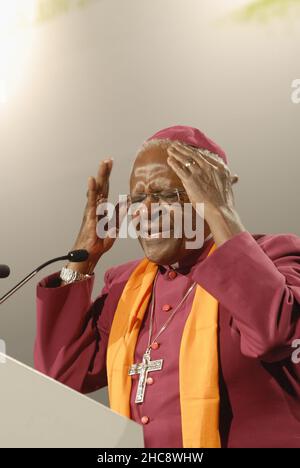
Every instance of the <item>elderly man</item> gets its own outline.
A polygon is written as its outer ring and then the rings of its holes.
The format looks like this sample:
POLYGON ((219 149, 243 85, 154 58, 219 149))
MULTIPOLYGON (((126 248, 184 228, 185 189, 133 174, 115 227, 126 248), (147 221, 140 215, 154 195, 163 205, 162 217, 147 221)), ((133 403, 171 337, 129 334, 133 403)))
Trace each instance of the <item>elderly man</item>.
POLYGON ((160 131, 147 140, 139 151, 131 172, 129 204, 140 203, 149 210, 154 201, 160 204, 191 204, 195 214, 199 203, 204 203, 204 242, 196 249, 188 249, 185 235, 174 236, 174 217, 169 228, 170 236, 163 237, 161 225, 159 233, 139 238, 145 257, 109 269, 105 274, 105 283, 100 295, 92 303, 91 296, 94 280, 94 268, 103 255, 114 244, 114 238, 97 236, 97 202, 107 198, 112 159, 102 161, 96 178, 89 177, 86 208, 80 231, 73 247, 87 249, 90 255, 89 260, 80 264, 71 264, 42 280, 37 287, 37 334, 35 344, 35 368, 81 392, 88 393, 108 385, 110 405, 112 409, 143 424, 145 447, 300 447, 300 365, 295 357, 300 336, 300 239, 294 234, 274 235, 252 234, 243 226, 234 206, 232 186, 238 177, 231 175, 224 151, 197 129, 184 126, 174 126, 160 131))

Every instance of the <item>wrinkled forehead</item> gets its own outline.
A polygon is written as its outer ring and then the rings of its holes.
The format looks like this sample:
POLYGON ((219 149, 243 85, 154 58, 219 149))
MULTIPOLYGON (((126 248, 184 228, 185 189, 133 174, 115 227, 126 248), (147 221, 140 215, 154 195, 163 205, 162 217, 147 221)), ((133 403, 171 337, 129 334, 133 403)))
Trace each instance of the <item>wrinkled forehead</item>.
POLYGON ((132 188, 138 184, 151 185, 155 186, 159 189, 161 184, 173 186, 173 184, 181 185, 181 181, 175 173, 167 163, 168 154, 167 149, 168 145, 160 146, 152 146, 141 150, 137 155, 132 168, 130 176, 130 188, 132 188))

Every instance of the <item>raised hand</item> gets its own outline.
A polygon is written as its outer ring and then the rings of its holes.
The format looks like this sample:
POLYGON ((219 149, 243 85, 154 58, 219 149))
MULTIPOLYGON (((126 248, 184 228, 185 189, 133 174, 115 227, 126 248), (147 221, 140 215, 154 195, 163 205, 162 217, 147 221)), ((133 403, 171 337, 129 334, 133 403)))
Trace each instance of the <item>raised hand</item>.
POLYGON ((104 238, 98 237, 96 230, 98 220, 97 213, 97 203, 107 201, 109 190, 109 179, 113 164, 113 159, 107 159, 100 162, 97 175, 96 177, 89 176, 88 181, 87 200, 80 229, 72 250, 83 249, 87 250, 89 253, 89 259, 85 262, 77 263, 70 263, 66 266, 78 272, 88 274, 92 273, 101 256, 110 249, 115 241, 115 238, 108 235, 104 238))
POLYGON ((191 148, 187 148, 178 143, 173 143, 168 149, 169 156, 168 163, 181 180, 192 204, 196 209, 196 203, 205 203, 205 210, 214 209, 224 206, 228 206, 233 207, 234 202, 233 198, 232 185, 238 181, 238 175, 232 176, 228 166, 221 160, 205 154, 198 150, 194 150, 191 148))
POLYGON ((238 181, 238 175, 232 175, 227 165, 220 159, 204 153, 199 149, 187 148, 183 145, 179 143, 172 143, 167 150, 169 155, 167 162, 181 180, 193 207, 197 210, 197 203, 204 203, 204 216, 209 226, 214 238, 216 244, 220 245, 235 235, 246 230, 242 223, 234 206, 234 199, 232 185, 238 181))

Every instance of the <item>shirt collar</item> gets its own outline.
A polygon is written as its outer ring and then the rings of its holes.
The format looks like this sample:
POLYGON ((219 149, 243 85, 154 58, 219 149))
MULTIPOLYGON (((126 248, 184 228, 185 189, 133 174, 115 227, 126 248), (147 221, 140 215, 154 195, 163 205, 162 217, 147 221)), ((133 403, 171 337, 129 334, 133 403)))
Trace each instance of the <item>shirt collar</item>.
POLYGON ((205 258, 210 248, 214 242, 213 237, 211 232, 204 240, 202 247, 198 249, 193 249, 181 259, 179 261, 169 265, 159 265, 160 270, 163 272, 171 270, 181 271, 182 270, 189 269, 204 258, 205 258))

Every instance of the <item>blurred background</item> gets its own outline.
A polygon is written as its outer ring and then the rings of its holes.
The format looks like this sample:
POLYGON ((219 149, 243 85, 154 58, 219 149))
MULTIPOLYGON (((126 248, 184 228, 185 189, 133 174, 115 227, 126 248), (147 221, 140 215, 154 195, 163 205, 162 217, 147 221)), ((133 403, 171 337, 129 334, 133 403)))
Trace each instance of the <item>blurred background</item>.
MULTIPOLYGON (((95 175, 100 160, 112 156, 114 165, 111 181, 111 200, 116 201, 119 193, 127 193, 130 167, 135 153, 145 139, 161 128, 177 124, 197 126, 226 150, 232 171, 239 175, 240 181, 235 187, 236 205, 245 226, 252 233, 300 233, 299 192, 299 137, 300 107, 292 99, 292 83, 300 77, 300 1, 293 0, 84 0, 0 0, 0 182, 1 224, 0 263, 11 265, 11 276, 1 282, 1 295, 35 267, 48 259, 69 252, 79 228, 85 203, 88 175, 95 175)), ((62 267, 58 264, 48 268, 3 305, 0 316, 0 339, 5 340, 7 354, 32 366, 35 329, 35 290, 37 281, 62 267)), ((133 240, 119 240, 97 267, 94 297, 100 292, 104 271, 109 267, 143 255, 138 242, 133 240)), ((91 396, 106 403, 106 389, 91 396)))

